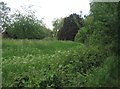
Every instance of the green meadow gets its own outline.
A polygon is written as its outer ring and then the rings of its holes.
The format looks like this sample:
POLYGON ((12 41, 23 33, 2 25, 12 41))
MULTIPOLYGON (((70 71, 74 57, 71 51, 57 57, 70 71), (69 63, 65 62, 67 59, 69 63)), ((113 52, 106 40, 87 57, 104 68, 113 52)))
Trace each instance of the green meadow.
POLYGON ((59 66, 62 66, 62 64, 65 60, 64 57, 68 55, 70 50, 74 49, 75 48, 80 44, 78 43, 77 43, 69 41, 55 41, 37 40, 19 40, 3 39, 2 44, 2 57, 3 55, 2 61, 3 79, 3 86, 12 86, 12 83, 13 85, 15 79, 21 77, 27 76, 30 78, 28 84, 28 86, 33 86, 34 84, 43 80, 46 79, 46 76, 52 76, 57 70, 59 66), (48 75, 44 75, 45 72, 48 75))
POLYGON ((115 61, 116 57, 112 55, 108 57, 106 56, 105 51, 102 47, 88 47, 82 44, 75 42, 70 41, 46 40, 26 40, 28 39, 23 40, 3 39, 2 42, 2 81, 3 87, 40 87, 42 88, 49 87, 53 88, 58 87, 73 87, 71 86, 78 87, 92 87, 97 86, 95 87, 106 86, 110 86, 109 84, 113 84, 111 86, 117 86, 117 81, 110 77, 111 75, 109 75, 111 71, 112 70, 113 70, 115 74, 114 78, 116 76, 117 72, 116 71, 116 65, 115 65, 117 61, 115 61))

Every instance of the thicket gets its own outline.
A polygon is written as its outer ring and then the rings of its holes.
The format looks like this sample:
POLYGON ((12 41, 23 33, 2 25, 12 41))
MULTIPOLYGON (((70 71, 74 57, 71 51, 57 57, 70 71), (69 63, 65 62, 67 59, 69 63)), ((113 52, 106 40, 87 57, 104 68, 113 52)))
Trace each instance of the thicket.
MULTIPOLYGON (((98 72, 93 71, 91 74, 95 73, 94 78, 92 75, 89 82, 89 83, 86 84, 99 87, 102 86, 112 86, 116 87, 120 86, 118 84, 119 79, 118 74, 118 61, 119 63, 118 56, 119 58, 118 53, 118 13, 119 15, 118 11, 120 8, 118 8, 118 3, 107 3, 103 2, 99 3, 95 2, 92 2, 90 5, 90 14, 87 16, 85 18, 83 22, 84 22, 84 27, 80 28, 80 29, 77 34, 75 38, 75 41, 82 43, 89 47, 90 46, 93 48, 97 46, 97 47, 101 47, 100 48, 96 50, 96 52, 91 55, 93 55, 97 53, 97 51, 101 52, 97 54, 101 54, 101 58, 95 58, 98 61, 103 60, 102 66, 94 69, 98 72), (99 51, 102 50, 102 52, 99 51), (105 55, 107 56, 104 56, 105 55)), ((94 58, 90 58, 93 59, 95 59, 94 58)), ((90 50, 92 51, 91 48, 90 50)))

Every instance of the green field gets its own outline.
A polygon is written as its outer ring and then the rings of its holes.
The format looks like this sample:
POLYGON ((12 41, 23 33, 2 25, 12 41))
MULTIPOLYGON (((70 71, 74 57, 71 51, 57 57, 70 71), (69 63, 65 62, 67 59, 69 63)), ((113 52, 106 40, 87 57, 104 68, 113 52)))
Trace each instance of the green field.
POLYGON ((3 86, 12 86, 12 83, 13 85, 15 79, 19 77, 29 76, 30 80, 29 78, 28 86, 34 86, 32 85, 43 80, 47 77, 45 76, 44 75, 45 71, 47 74, 48 75, 52 76, 57 70, 58 67, 61 66, 64 61, 65 61, 63 56, 67 56, 70 50, 78 46, 79 44, 74 42, 68 41, 69 42, 61 41, 50 41, 32 40, 13 40, 3 39, 2 44, 2 48, 3 54, 2 52, 3 60, 2 64, 3 76, 3 86), (67 55, 64 55, 65 54, 67 55))
POLYGON ((3 39, 2 42, 2 81, 3 87, 43 87, 41 88, 50 87, 54 87, 52 88, 63 86, 63 87, 68 86, 68 87, 72 86, 77 87, 92 87, 97 86, 95 87, 106 86, 117 86, 117 80, 111 77, 112 76, 116 76, 117 72, 114 68, 116 68, 115 62, 116 63, 114 55, 108 56, 106 56, 108 52, 105 52, 106 48, 105 51, 103 48, 99 47, 88 47, 82 44, 76 42, 68 41, 61 41, 53 40, 49 41, 45 40, 21 40, 3 39), (111 74, 111 70, 116 74, 112 75, 111 74), (114 82, 109 82, 112 81, 114 82))

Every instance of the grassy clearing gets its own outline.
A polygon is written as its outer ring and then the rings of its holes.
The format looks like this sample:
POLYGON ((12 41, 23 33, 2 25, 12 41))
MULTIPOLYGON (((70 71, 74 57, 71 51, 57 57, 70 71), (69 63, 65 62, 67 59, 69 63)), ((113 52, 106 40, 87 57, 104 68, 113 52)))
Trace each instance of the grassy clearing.
POLYGON ((3 44, 2 69, 3 72, 2 77, 3 87, 14 87, 12 86, 21 87, 43 87, 40 89, 44 89, 47 87, 57 87, 64 86, 85 87, 101 87, 101 86, 105 87, 107 86, 116 87, 118 83, 116 74, 117 75, 118 75, 117 70, 116 71, 117 65, 116 56, 109 53, 109 49, 107 49, 101 46, 86 46, 82 44, 69 41, 59 41, 55 40, 51 41, 43 40, 21 40, 3 39, 2 46, 3 44))
POLYGON ((17 40, 3 39, 2 45, 3 47, 3 54, 2 52, 3 60, 2 64, 3 72, 3 86, 12 86, 12 83, 13 85, 15 79, 22 76, 29 76, 30 78, 30 82, 29 80, 28 86, 33 86, 35 83, 45 79, 47 75, 45 76, 46 71, 47 73, 47 74, 51 75, 55 72, 57 72, 57 68, 61 66, 65 60, 63 58, 69 54, 69 52, 72 48, 73 49, 79 45, 79 44, 74 42, 68 41, 69 42, 61 41, 50 41, 32 40, 17 40), (65 54, 67 55, 64 55, 65 54))
POLYGON ((65 50, 69 50, 71 48, 76 46, 77 45, 79 44, 77 43, 75 43, 70 41, 64 42, 66 41, 55 41, 57 40, 53 41, 39 40, 12 40, 4 39, 2 42, 3 54, 2 54, 5 60, 5 58, 7 58, 15 56, 21 56, 19 57, 24 56, 25 56, 29 54, 38 56, 47 54, 48 55, 54 54, 56 51, 60 50, 64 51, 65 50))

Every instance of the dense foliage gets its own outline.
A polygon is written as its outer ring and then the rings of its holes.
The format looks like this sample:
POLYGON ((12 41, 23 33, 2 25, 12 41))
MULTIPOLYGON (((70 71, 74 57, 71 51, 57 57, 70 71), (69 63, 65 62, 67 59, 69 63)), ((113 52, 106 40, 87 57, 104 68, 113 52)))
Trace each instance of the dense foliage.
MULTIPOLYGON (((113 85, 118 86, 118 82, 117 81, 119 80, 117 75, 118 75, 118 56, 117 50, 118 50, 118 17, 118 3, 107 3, 103 2, 99 3, 95 2, 90 4, 90 15, 86 16, 84 20, 84 27, 80 28, 80 29, 75 38, 75 39, 77 42, 81 42, 88 46, 96 46, 100 47, 101 50, 105 49, 101 57, 103 57, 107 52, 107 54, 106 59, 105 57, 104 60, 105 64, 106 62, 106 66, 102 67, 101 66, 101 70, 98 72, 100 73, 104 70, 107 65, 110 68, 105 70, 108 71, 108 74, 107 74, 104 72, 101 77, 104 76, 105 78, 106 79, 100 79, 98 78, 100 82, 98 83, 99 82, 93 83, 96 81, 92 80, 91 79, 92 84, 90 85, 97 86, 115 86, 113 85), (116 84, 113 82, 110 81, 116 81, 116 84), (114 72, 111 71, 115 70, 114 71, 114 72), (109 76, 106 76, 107 75, 109 76)), ((100 59, 96 59, 99 60, 101 60, 100 59)))
POLYGON ((16 14, 18 15, 15 15, 14 19, 16 20, 7 25, 6 32, 5 30, 4 37, 18 39, 26 39, 24 38, 29 39, 42 39, 48 36, 50 36, 50 30, 45 27, 45 25, 43 25, 41 21, 38 20, 32 16, 27 16, 20 14, 16 14))
POLYGON ((79 15, 75 14, 71 14, 70 16, 65 18, 64 20, 64 24, 63 25, 58 32, 57 36, 58 40, 72 40, 73 41, 75 36, 77 33, 80 27, 82 27, 82 19, 79 15))
POLYGON ((91 8, 90 12, 91 11, 90 15, 87 16, 84 20, 84 27, 80 29, 80 30, 76 36, 76 38, 75 39, 80 42, 83 42, 83 40, 87 42, 89 44, 94 44, 94 45, 98 44, 107 45, 112 44, 115 40, 116 42, 117 37, 118 37, 117 33, 118 27, 118 13, 117 8, 118 4, 116 3, 91 3, 91 8))

